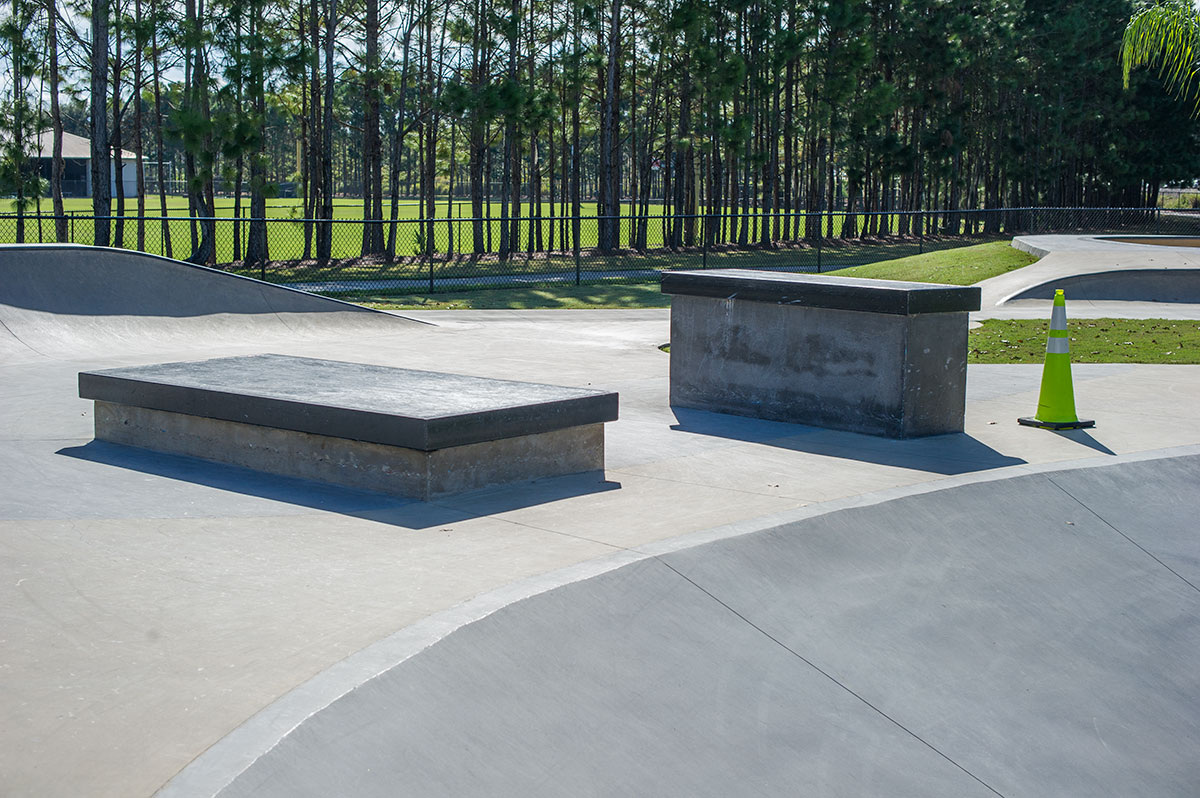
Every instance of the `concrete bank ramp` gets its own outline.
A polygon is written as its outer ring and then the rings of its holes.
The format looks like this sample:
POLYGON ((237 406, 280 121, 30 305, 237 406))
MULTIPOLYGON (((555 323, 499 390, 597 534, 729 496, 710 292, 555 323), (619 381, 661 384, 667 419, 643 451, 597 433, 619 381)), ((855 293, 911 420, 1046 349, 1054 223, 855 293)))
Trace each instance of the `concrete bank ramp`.
MULTIPOLYGON (((281 796, 829 796, 894 798, 1195 796, 1200 779, 1200 538, 1200 454, 986 481, 823 513, 766 530, 648 557, 506 606, 424 648, 398 634, 395 665, 343 687, 343 696, 323 709, 305 705, 331 686, 319 678, 278 702, 180 774, 160 795, 281 796)), ((388 640, 344 662, 343 672, 388 661, 388 640)))
POLYGON ((73 356, 98 351, 133 351, 298 338, 331 333, 380 334, 415 322, 350 304, 203 267, 126 250, 55 244, 51 245, 0 245, 0 361, 7 362, 33 356, 73 356))
POLYGON ((1175 268, 1171 269, 1137 268, 1085 273, 1058 278, 1030 287, 1011 296, 1005 301, 1012 302, 1031 299, 1052 299, 1056 289, 1062 288, 1070 298, 1075 300, 1184 303, 1200 304, 1200 269, 1175 268))
MULTIPOLYGON (((1030 265, 980 282, 983 311, 1038 305, 1053 298, 1056 289, 1064 288, 1068 302, 1123 303, 1132 309, 1135 303, 1160 303, 1163 307, 1162 313, 1171 317, 1191 317, 1192 313, 1181 305, 1200 305, 1200 248, 1151 243, 1164 240, 1146 236, 1123 240, 1108 236, 1084 235, 1032 235, 1013 238, 1012 247, 1038 256, 1040 260, 1030 265)), ((1119 306, 1108 304, 1107 308, 1117 315, 1127 315, 1119 306)), ((1141 309, 1148 314, 1154 314, 1154 305, 1141 309)))

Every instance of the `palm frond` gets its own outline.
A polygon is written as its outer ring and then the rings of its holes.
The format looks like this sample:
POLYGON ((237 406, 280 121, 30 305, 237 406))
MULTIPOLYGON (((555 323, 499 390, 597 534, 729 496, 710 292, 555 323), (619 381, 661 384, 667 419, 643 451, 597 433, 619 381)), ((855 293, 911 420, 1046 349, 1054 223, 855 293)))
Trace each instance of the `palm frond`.
POLYGON ((1123 36, 1121 55, 1124 85, 1128 89, 1132 70, 1142 66, 1158 66, 1159 75, 1170 92, 1183 99, 1196 104, 1196 112, 1200 114, 1200 17, 1189 0, 1168 0, 1159 4, 1142 8, 1130 19, 1123 36))

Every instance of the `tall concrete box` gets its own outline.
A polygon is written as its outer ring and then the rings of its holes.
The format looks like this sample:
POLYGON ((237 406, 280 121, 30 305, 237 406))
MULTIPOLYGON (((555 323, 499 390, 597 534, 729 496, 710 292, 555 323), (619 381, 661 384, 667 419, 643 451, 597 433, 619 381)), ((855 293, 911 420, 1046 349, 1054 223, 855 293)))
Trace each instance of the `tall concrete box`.
POLYGON ((968 312, 980 308, 980 288, 749 270, 668 271, 662 275, 662 291, 671 295, 670 401, 671 405, 902 438, 961 432, 964 425, 968 312))

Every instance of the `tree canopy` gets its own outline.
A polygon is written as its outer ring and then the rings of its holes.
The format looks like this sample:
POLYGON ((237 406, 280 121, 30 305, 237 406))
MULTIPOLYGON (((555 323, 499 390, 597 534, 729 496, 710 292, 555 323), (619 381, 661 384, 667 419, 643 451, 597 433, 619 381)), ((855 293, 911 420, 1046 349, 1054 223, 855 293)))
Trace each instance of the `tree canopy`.
MULTIPOLYGON (((565 250, 579 244, 578 218, 585 203, 597 203, 601 248, 616 246, 619 224, 631 225, 630 245, 644 246, 649 215, 667 215, 669 246, 709 243, 757 244, 833 234, 832 210, 848 215, 838 235, 906 234, 911 222, 874 211, 1037 206, 1140 206, 1154 203, 1160 184, 1197 175, 1196 123, 1139 64, 1160 63, 1169 89, 1195 98, 1195 21, 1183 0, 1136 12, 1130 0, 482 0, 89 0, 9 0, 0 56, 13 65, 4 125, 31 118, 47 129, 54 113, 118 162, 126 149, 138 153, 139 203, 169 190, 187 194, 195 217, 212 216, 216 194, 248 195, 250 217, 260 216, 272 194, 295 193, 306 219, 331 219, 336 197, 362 201, 364 254, 396 252, 394 220, 400 200, 417 201, 423 220, 446 215, 450 197, 468 204, 475 252, 565 250), (483 217, 503 219, 496 242, 483 217), (62 70, 55 89, 46 89, 51 70, 62 70), (49 94, 62 98, 62 111, 51 111, 49 94)), ((329 257, 328 224, 307 227, 306 256, 329 257)), ((211 260, 211 230, 200 223, 187 247, 195 260, 211 260)), ((240 258, 266 259, 266 233, 252 231, 240 258)), ((116 213, 126 212, 119 180, 116 213)), ((433 247, 432 222, 421 240, 433 247)))

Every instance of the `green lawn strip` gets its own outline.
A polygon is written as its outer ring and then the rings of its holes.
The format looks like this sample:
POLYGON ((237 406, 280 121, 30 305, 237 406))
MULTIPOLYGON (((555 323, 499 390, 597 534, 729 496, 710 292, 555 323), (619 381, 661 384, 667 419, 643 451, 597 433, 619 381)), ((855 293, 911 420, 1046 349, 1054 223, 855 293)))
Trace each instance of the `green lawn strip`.
MULTIPOLYGON (((1073 363, 1139 363, 1200 364, 1200 322, 1157 319, 1083 319, 1068 321, 1071 358, 1073 363)), ((969 363, 1044 363, 1048 321, 1036 320, 984 320, 982 326, 970 331, 968 341, 969 363)))
MULTIPOLYGON (((585 250, 577 265, 571 254, 517 252, 503 262, 493 255, 476 258, 465 255, 447 259, 442 253, 430 263, 417 256, 401 255, 394 263, 376 262, 355 259, 325 263, 306 261, 297 263, 274 262, 264 267, 241 268, 240 264, 224 267, 231 271, 280 283, 337 281, 342 285, 321 293, 350 299, 364 293, 382 301, 386 297, 402 303, 411 289, 386 290, 379 282, 394 279, 426 280, 431 276, 436 280, 455 278, 487 278, 506 275, 548 274, 573 277, 578 266, 585 283, 596 284, 600 279, 658 281, 651 271, 711 268, 738 268, 809 272, 817 271, 817 252, 814 247, 802 245, 735 250, 716 248, 706 253, 697 248, 599 255, 585 250), (346 287, 346 283, 361 282, 361 288, 346 287)), ((883 260, 888 264, 918 249, 916 240, 845 242, 821 249, 820 262, 826 267, 840 263, 883 260)), ((933 242, 939 247, 965 246, 960 239, 933 242)), ((903 274, 895 279, 908 279, 903 274)))
POLYGON ((931 252, 838 270, 830 273, 841 276, 939 283, 955 285, 969 285, 1028 265, 1036 261, 1036 257, 1014 248, 1006 241, 996 241, 977 245, 931 252))
POLYGON ((370 307, 389 310, 538 309, 587 309, 608 308, 625 309, 670 307, 670 296, 661 293, 657 284, 621 284, 623 285, 559 286, 544 288, 509 288, 462 292, 410 295, 401 299, 365 296, 355 297, 355 301, 370 307))
MULTIPOLYGON (((644 296, 658 294, 657 280, 642 286, 623 285, 618 288, 590 279, 591 286, 547 286, 534 290, 521 288, 429 293, 372 287, 371 282, 395 278, 427 279, 430 266, 412 261, 387 265, 333 264, 322 267, 267 267, 266 278, 284 283, 290 279, 363 281, 363 290, 340 290, 329 294, 381 308, 496 308, 575 307, 580 308, 665 307, 670 304, 663 298, 648 304, 644 296), (508 305, 507 294, 515 291, 519 305, 508 305), (630 296, 644 297, 630 305, 630 296)), ((813 267, 804 259, 815 258, 815 250, 806 247, 780 248, 744 251, 676 252, 648 255, 583 257, 579 268, 617 275, 619 269, 685 269, 730 267, 780 269, 813 267)), ((1000 241, 885 260, 862 267, 883 279, 918 280, 929 279, 927 263, 941 264, 961 252, 954 260, 991 263, 1000 272, 1028 264, 1034 259, 1000 241)), ((574 260, 557 256, 515 257, 506 262, 457 260, 434 262, 432 271, 435 278, 480 276, 545 272, 573 273, 574 260)), ((916 248, 915 242, 885 242, 867 246, 843 245, 822 250, 822 258, 887 258, 906 248, 916 248)), ((841 270, 835 274, 860 273, 856 270, 841 270)), ((259 276, 258 270, 247 270, 249 276, 259 276)), ((953 242, 937 242, 943 247, 953 242)))

